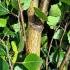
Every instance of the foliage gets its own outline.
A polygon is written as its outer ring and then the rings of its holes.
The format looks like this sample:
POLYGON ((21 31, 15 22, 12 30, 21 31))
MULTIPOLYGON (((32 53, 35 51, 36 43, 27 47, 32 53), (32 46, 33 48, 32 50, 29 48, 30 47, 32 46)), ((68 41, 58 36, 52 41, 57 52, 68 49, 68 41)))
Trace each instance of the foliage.
MULTIPOLYGON (((63 60, 64 57, 66 52, 70 45, 70 27, 69 29, 70 25, 70 0, 61 0, 55 1, 57 0, 50 1, 53 2, 49 4, 48 15, 47 17, 39 8, 34 7, 34 9, 35 15, 34 15, 38 20, 46 22, 42 25, 44 25, 44 29, 42 33, 41 46, 41 57, 37 56, 36 54, 32 53, 28 55, 26 55, 25 50, 25 41, 23 39, 25 38, 20 37, 20 30, 22 33, 23 35, 23 31, 21 31, 21 27, 19 22, 18 18, 20 11, 18 3, 18 0, 0 0, 0 70, 9 70, 9 67, 13 66, 14 70, 37 70, 38 67, 41 67, 42 70, 46 70, 45 67, 46 69, 46 62, 47 56, 49 60, 48 64, 49 62, 48 68, 49 68, 48 70, 50 70, 57 69, 60 65, 63 60), (22 67, 20 65, 21 63, 22 67), (23 67, 25 68, 22 68, 23 67)), ((28 20, 26 16, 27 16, 27 12, 31 2, 31 0, 21 0, 22 9, 24 14, 24 21, 26 26, 25 28, 27 33, 28 21, 28 20)))
POLYGON ((9 11, 6 7, 6 6, 0 3, 0 16, 3 15, 5 15, 9 13, 9 11))

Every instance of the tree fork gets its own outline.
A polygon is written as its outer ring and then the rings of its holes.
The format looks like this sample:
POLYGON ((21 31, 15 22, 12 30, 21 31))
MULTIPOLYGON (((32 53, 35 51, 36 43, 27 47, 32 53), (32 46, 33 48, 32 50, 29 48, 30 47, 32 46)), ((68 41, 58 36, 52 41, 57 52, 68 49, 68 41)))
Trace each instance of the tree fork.
MULTIPOLYGON (((39 0, 31 0, 31 2, 30 6, 28 10, 28 24, 29 22, 28 27, 28 33, 26 45, 26 52, 29 53, 36 53, 39 57, 40 55, 40 49, 41 39, 41 35, 43 28, 43 23, 45 22, 37 20, 36 20, 34 11, 34 7, 38 8, 38 6, 39 2, 38 4, 39 0)), ((49 1, 50 0, 44 0, 43 3, 43 7, 42 8, 40 7, 42 11, 42 12, 46 14, 47 12, 49 1), (44 10, 44 8, 45 8, 45 9, 44 10)))
MULTIPOLYGON (((28 34, 27 32, 26 45, 26 52, 27 54, 32 53, 34 53, 38 55, 39 57, 40 55, 40 51, 41 37, 41 32, 43 31, 39 31, 40 29, 43 30, 42 27, 42 25, 38 25, 34 24, 36 23, 36 21, 33 20, 35 20, 34 13, 34 7, 38 8, 38 1, 40 0, 31 0, 31 2, 30 6, 28 10, 28 24, 29 22, 28 27, 28 32, 27 30, 28 34), (38 31, 38 29, 39 29, 39 30, 38 31)), ((39 22, 37 22, 37 23, 38 23, 39 22)))

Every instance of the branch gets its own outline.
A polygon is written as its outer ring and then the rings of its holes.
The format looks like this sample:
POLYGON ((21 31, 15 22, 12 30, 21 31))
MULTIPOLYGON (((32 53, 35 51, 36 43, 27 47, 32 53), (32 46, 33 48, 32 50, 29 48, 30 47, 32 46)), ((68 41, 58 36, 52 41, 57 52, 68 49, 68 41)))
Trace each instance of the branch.
POLYGON ((41 0, 40 7, 43 13, 44 12, 47 16, 48 12, 48 8, 50 0, 41 0))
MULTIPOLYGON (((53 41, 53 37, 52 37, 48 50, 48 55, 49 55, 52 45, 53 41)), ((55 32, 60 28, 60 24, 55 30, 54 34, 55 34, 55 32)), ((55 35, 53 35, 53 36, 54 36, 55 35)))
POLYGON ((34 11, 34 7, 38 8, 38 4, 39 0, 31 0, 31 2, 30 6, 28 10, 28 22, 33 22, 34 18, 34 13, 35 15, 34 11))
POLYGON ((42 11, 46 14, 48 11, 49 0, 45 0, 43 4, 43 6, 42 11))
POLYGON ((21 29, 21 33, 22 31, 24 36, 24 41, 26 41, 26 37, 25 28, 24 22, 23 11, 21 4, 21 1, 20 3, 21 0, 18 0, 19 10, 20 11, 19 16, 20 17, 19 20, 21 29), (20 20, 21 20, 21 21, 20 22, 20 20))
POLYGON ((17 18, 18 18, 18 14, 17 16, 16 14, 12 12, 8 13, 16 17, 17 18))
POLYGON ((69 57, 70 53, 70 47, 69 47, 67 52, 64 57, 63 61, 62 61, 58 70, 63 70, 63 68, 69 57))

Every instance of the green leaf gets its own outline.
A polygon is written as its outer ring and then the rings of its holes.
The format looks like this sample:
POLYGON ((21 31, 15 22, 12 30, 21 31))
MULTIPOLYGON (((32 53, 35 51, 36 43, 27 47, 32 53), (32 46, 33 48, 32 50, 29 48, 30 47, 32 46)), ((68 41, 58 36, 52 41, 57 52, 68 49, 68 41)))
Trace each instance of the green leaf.
POLYGON ((29 8, 31 1, 32 0, 21 0, 21 4, 23 5, 23 10, 27 10, 29 8))
POLYGON ((0 16, 3 15, 5 15, 9 13, 9 11, 5 6, 0 3, 0 16))
POLYGON ((52 4, 49 12, 50 17, 51 16, 56 16, 54 17, 61 16, 61 10, 58 5, 59 4, 54 4, 53 6, 52 4))
POLYGON ((0 59, 0 70, 9 70, 9 66, 8 63, 1 58, 0 59))
POLYGON ((68 42, 70 43, 70 30, 67 34, 68 38, 68 42))
POLYGON ((60 40, 62 36, 63 32, 63 30, 62 29, 58 29, 54 34, 53 39, 57 39, 60 40))
POLYGON ((15 41, 12 41, 11 43, 13 51, 16 53, 18 52, 18 51, 15 41))
POLYGON ((6 54, 5 50, 4 49, 0 47, 0 56, 5 56, 6 54))
POLYGON ((15 41, 12 41, 11 43, 13 51, 14 51, 14 56, 12 58, 12 62, 14 65, 17 59, 18 53, 18 51, 15 41))
POLYGON ((47 16, 38 8, 36 8, 34 6, 35 15, 41 20, 45 20, 43 21, 47 20, 47 16))
POLYGON ((52 29, 54 29, 59 21, 60 17, 48 16, 47 23, 52 29))
POLYGON ((35 54, 28 54, 30 55, 26 56, 25 61, 24 59, 23 65, 29 70, 36 70, 40 67, 42 63, 42 59, 35 54))
POLYGON ((12 62, 14 65, 16 61, 18 56, 18 52, 17 54, 16 52, 12 58, 12 62))
POLYGON ((4 19, 0 18, 0 27, 5 27, 7 23, 7 19, 4 19))
POLYGON ((12 26, 16 33, 17 32, 20 30, 20 26, 18 22, 17 24, 12 25, 12 26))
POLYGON ((70 5, 70 0, 59 0, 62 2, 68 5, 70 5))

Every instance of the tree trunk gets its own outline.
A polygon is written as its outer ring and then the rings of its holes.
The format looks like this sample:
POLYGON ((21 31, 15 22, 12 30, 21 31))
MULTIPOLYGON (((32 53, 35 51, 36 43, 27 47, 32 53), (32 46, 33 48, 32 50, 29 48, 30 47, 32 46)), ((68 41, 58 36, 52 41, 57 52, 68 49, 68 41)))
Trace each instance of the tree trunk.
POLYGON ((40 55, 40 51, 41 39, 41 35, 43 28, 43 26, 41 25, 29 24, 28 31, 27 35, 28 33, 26 44, 26 50, 27 54, 30 53, 34 53, 38 55, 39 57, 40 55))
MULTIPOLYGON (((27 38, 26 38, 26 52, 28 55, 29 53, 34 53, 37 54, 40 58, 41 34, 42 34, 42 30, 43 30, 43 24, 45 22, 39 20, 35 17, 35 13, 34 13, 34 7, 38 8, 38 5, 39 3, 38 2, 39 2, 39 0, 31 0, 31 3, 29 9, 28 9, 28 22, 29 24, 28 24, 27 38)), ((45 13, 46 14, 47 11, 47 8, 48 8, 48 4, 49 3, 48 0, 44 0, 45 2, 43 2, 43 5, 44 7, 42 8, 40 7, 43 13, 45 13), (45 6, 44 3, 45 3, 45 6), (44 8, 46 8, 44 9, 44 8), (46 3, 45 2, 46 2, 46 3)), ((37 69, 40 70, 40 67, 37 69)))

